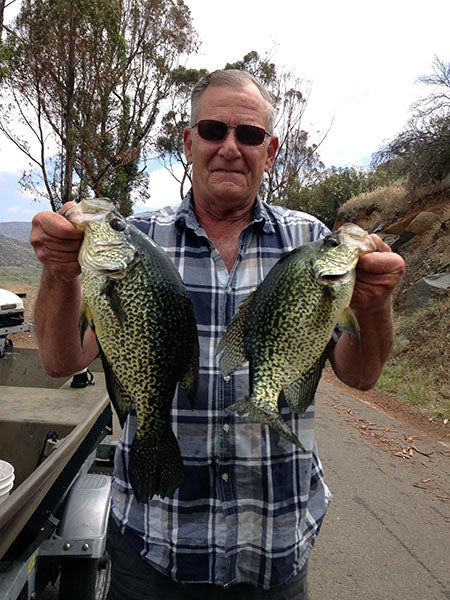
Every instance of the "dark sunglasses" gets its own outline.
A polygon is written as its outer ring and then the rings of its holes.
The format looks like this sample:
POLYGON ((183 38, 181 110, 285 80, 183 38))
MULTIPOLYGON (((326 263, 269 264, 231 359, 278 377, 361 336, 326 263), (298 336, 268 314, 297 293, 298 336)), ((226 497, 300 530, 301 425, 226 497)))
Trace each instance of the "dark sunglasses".
POLYGON ((230 129, 234 129, 236 138, 238 142, 245 145, 256 146, 262 144, 266 136, 272 136, 265 129, 257 126, 242 124, 235 126, 230 126, 223 122, 215 120, 206 119, 198 121, 192 128, 196 127, 201 138, 210 141, 221 141, 225 139, 230 129))

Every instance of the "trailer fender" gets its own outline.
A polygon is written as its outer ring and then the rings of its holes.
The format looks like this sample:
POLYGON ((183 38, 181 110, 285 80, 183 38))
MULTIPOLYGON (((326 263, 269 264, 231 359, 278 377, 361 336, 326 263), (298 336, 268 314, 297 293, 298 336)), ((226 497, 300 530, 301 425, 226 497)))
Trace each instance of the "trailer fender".
POLYGON ((103 474, 88 474, 80 475, 72 487, 64 504, 63 513, 55 535, 52 539, 47 541, 41 555, 48 555, 70 557, 102 558, 105 552, 107 530, 110 507, 111 487, 111 477, 103 474))

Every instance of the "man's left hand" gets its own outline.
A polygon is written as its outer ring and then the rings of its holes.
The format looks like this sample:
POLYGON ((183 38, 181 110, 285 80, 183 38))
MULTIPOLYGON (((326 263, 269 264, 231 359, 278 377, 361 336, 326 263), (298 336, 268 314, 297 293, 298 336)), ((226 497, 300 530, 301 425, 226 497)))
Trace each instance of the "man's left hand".
POLYGON ((389 246, 377 235, 371 233, 371 237, 377 245, 378 251, 373 252, 363 255, 359 260, 356 269, 356 279, 354 291, 351 303, 352 308, 364 310, 377 309, 390 297, 394 289, 400 280, 405 270, 405 262, 401 256, 393 252, 389 246))

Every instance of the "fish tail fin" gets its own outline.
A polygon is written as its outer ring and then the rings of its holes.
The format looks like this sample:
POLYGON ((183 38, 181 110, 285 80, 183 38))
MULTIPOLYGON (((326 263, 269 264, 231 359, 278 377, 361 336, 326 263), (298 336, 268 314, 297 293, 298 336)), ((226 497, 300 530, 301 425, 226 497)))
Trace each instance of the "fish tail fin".
POLYGON ((268 424, 283 437, 304 451, 305 449, 289 425, 283 419, 279 413, 263 409, 252 402, 251 397, 239 402, 231 405, 226 408, 227 412, 235 412, 240 415, 248 415, 249 419, 255 422, 266 423, 268 424))
POLYGON ((153 432, 147 436, 139 436, 137 432, 130 451, 129 472, 130 482, 138 502, 148 502, 156 493, 163 498, 171 494, 180 485, 183 478, 183 464, 179 447, 177 440, 171 428, 167 426, 160 436, 153 432))

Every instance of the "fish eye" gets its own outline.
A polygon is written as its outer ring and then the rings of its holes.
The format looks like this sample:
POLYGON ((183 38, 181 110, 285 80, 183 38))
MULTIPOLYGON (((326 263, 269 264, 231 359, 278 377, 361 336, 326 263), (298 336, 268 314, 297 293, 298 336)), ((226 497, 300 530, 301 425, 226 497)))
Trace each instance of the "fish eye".
POLYGON ((117 217, 113 217, 109 223, 109 224, 112 229, 116 231, 121 232, 125 230, 126 226, 125 222, 121 219, 117 217))
POLYGON ((331 236, 330 235, 327 239, 326 237, 326 245, 330 247, 335 247, 339 246, 339 242, 335 237, 331 236))

